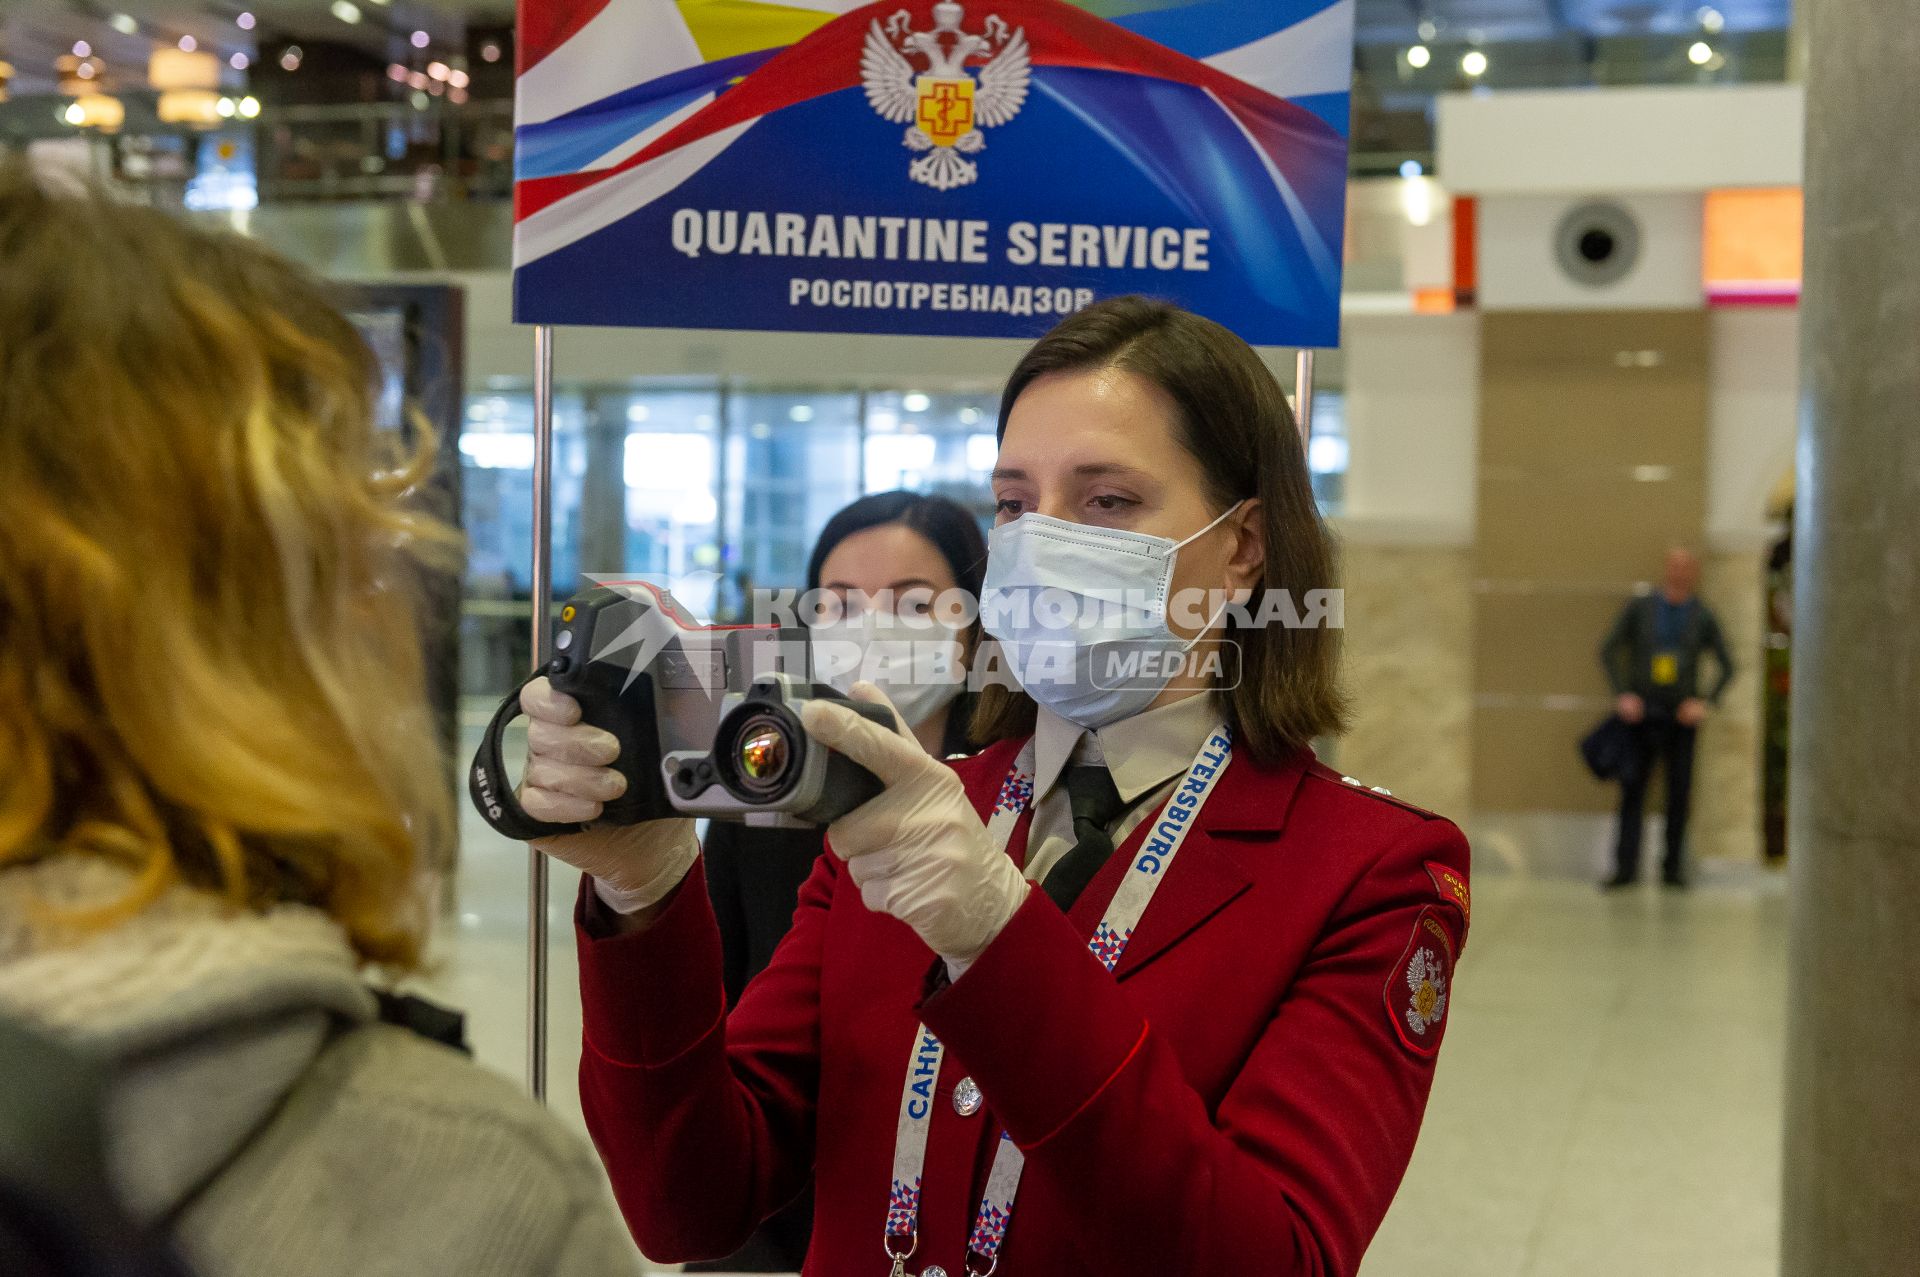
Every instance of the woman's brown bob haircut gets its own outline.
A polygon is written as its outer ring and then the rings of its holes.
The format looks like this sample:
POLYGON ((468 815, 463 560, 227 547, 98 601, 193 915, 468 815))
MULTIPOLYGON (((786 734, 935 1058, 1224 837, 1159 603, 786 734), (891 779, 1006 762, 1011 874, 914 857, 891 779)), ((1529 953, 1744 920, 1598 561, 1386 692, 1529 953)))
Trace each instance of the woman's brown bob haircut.
MULTIPOLYGON (((1265 542, 1265 569, 1249 610, 1257 615, 1261 590, 1288 591, 1296 609, 1305 610, 1307 591, 1332 589, 1336 583, 1332 540, 1315 503, 1302 441, 1282 389, 1253 349, 1223 326, 1164 302, 1135 296, 1102 301, 1065 319, 1028 351, 1009 378, 1000 403, 998 434, 1003 439, 1014 403, 1035 380, 1056 373, 1121 369, 1152 383, 1177 406, 1181 442, 1207 475, 1209 501, 1219 512, 1244 499, 1259 499, 1265 542)), ((1338 631, 1322 625, 1298 628, 1275 624, 1248 631, 1229 620, 1227 635, 1240 646, 1240 682, 1219 695, 1236 740, 1256 759, 1272 763, 1319 736, 1341 731, 1345 708, 1336 680, 1338 631)), ((982 742, 1027 735, 1033 730, 1035 703, 1025 693, 991 684, 983 689, 972 733, 982 742)))

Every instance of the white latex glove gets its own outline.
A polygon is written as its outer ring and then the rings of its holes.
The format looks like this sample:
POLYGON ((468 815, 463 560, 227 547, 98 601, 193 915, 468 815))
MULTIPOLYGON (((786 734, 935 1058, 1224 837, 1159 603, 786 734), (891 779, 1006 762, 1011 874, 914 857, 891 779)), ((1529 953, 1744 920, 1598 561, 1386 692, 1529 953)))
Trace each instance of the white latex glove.
MULTIPOLYGON (((581 722, 581 708, 575 697, 553 690, 545 676, 526 684, 519 700, 529 720, 527 767, 517 797, 529 816, 543 821, 581 823, 598 819, 605 803, 624 794, 626 778, 611 766, 619 754, 618 739, 611 733, 581 722)), ((592 876, 601 901, 617 912, 632 913, 663 900, 685 877, 700 853, 691 819, 669 819, 534 840, 533 847, 592 876)))
MULTIPOLYGON (((831 850, 843 858, 866 906, 905 921, 952 968, 963 969, 997 936, 1028 896, 1028 884, 1009 856, 993 844, 955 773, 923 750, 894 710, 895 730, 890 730, 830 701, 811 700, 803 707, 802 720, 810 737, 869 769, 887 786, 883 792, 828 826, 831 850)), ((894 709, 885 695, 872 682, 855 683, 852 698, 894 709)))

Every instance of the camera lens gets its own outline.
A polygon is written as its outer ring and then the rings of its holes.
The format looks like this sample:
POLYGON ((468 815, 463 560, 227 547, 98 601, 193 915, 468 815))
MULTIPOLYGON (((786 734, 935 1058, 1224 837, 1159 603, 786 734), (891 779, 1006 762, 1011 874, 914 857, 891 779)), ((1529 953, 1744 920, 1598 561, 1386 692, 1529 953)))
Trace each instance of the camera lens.
POLYGON ((788 760, 788 744, 783 733, 771 725, 761 727, 742 739, 739 746, 739 763, 743 776, 752 781, 764 784, 776 779, 785 768, 788 760))
POLYGON ((717 737, 713 758, 725 787, 743 802, 760 803, 775 801, 792 782, 801 762, 803 746, 798 723, 784 721, 781 711, 748 706, 745 714, 738 714, 723 722, 717 737))

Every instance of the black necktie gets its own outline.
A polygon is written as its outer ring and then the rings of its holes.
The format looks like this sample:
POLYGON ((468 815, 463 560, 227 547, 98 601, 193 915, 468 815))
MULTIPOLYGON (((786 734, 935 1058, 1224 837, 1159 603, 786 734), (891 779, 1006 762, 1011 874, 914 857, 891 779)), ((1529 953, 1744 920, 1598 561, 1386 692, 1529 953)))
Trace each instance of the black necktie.
POLYGON ((1042 888, 1064 912, 1071 909, 1078 897, 1116 849, 1108 830, 1130 804, 1123 801, 1106 767, 1101 765, 1070 766, 1063 775, 1071 807, 1075 844, 1046 875, 1042 888))

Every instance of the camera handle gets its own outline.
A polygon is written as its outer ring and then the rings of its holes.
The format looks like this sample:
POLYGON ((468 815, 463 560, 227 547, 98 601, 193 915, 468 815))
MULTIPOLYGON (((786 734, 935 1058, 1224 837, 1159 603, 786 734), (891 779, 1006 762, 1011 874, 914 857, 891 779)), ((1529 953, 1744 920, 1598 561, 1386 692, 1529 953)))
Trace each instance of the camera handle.
POLYGON ((541 821, 529 815, 520 804, 508 778, 504 761, 502 742, 506 728, 524 712, 520 706, 520 696, 526 685, 547 672, 542 669, 513 689, 502 702, 483 735, 469 770, 469 793, 475 808, 494 830, 507 838, 522 841, 581 832, 587 826, 575 823, 541 821))
POLYGON ((606 803, 594 826, 625 826, 675 814, 667 799, 658 766, 658 745, 653 736, 654 710, 651 679, 641 678, 622 695, 621 670, 598 662, 577 666, 562 655, 527 679, 506 697, 485 731, 469 772, 469 791, 475 807, 491 827, 504 836, 521 841, 582 832, 588 824, 541 821, 528 815, 518 802, 504 764, 502 741, 507 727, 522 714, 519 698, 526 685, 538 677, 549 676, 555 689, 574 696, 581 706, 582 722, 613 734, 618 742, 619 754, 613 765, 628 781, 624 794, 606 803))

